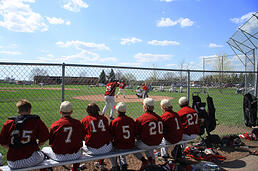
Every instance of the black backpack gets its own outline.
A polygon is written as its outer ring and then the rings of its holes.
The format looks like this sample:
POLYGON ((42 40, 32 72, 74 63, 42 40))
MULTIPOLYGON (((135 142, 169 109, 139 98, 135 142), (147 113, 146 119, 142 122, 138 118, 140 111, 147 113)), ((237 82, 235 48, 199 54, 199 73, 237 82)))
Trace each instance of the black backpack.
POLYGON ((203 135, 205 132, 206 125, 205 121, 207 120, 207 115, 208 117, 207 111, 205 109, 206 103, 202 102, 201 103, 201 98, 197 95, 193 95, 192 97, 193 101, 192 108, 196 110, 195 111, 198 113, 199 121, 200 131, 200 135, 203 135))
POLYGON ((17 115, 19 116, 10 117, 7 119, 14 120, 15 124, 15 127, 13 131, 12 130, 12 135, 10 135, 14 137, 13 141, 9 146, 9 147, 14 148, 19 148, 23 146, 31 145, 36 144, 36 141, 31 141, 27 143, 21 143, 20 138, 20 131, 22 128, 25 122, 30 119, 36 119, 41 118, 37 115, 17 115))
POLYGON ((249 93, 248 93, 244 95, 243 105, 243 109, 244 115, 245 125, 248 127, 256 126, 258 124, 256 123, 257 117, 257 100, 254 96, 249 93))
POLYGON ((209 135, 211 131, 215 130, 216 126, 216 122, 215 113, 216 110, 214 106, 213 99, 213 98, 208 95, 207 99, 206 97, 207 105, 207 117, 205 122, 206 124, 206 130, 208 135, 209 135))

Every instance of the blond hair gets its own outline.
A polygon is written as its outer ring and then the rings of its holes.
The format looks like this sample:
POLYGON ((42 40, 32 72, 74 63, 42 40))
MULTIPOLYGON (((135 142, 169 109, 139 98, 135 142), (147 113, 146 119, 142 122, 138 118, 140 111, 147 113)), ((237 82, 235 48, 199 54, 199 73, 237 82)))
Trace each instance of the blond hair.
POLYGON ((30 111, 32 107, 31 103, 27 100, 26 99, 22 99, 18 101, 16 105, 16 106, 18 109, 18 113, 27 112, 29 112, 30 111))

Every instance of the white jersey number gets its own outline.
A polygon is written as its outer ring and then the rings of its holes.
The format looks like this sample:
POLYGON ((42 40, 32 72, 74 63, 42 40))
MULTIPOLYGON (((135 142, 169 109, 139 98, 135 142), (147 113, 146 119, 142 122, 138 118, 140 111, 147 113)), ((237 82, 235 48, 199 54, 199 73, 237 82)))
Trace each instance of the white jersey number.
MULTIPOLYGON (((21 139, 24 139, 20 141, 22 144, 25 144, 31 141, 31 135, 29 134, 32 134, 32 130, 24 130, 22 131, 22 135, 21 139)), ((11 137, 11 144, 14 144, 14 136, 11 137)), ((16 132, 14 130, 12 133, 12 135, 16 132)))
POLYGON ((186 115, 188 123, 188 125, 193 125, 196 124, 194 125, 198 124, 198 114, 196 113, 192 113, 194 114, 188 114, 186 115))
MULTIPOLYGON (((100 121, 99 119, 99 123, 98 121, 97 127, 101 129, 102 132, 106 131, 105 126, 102 119, 100 121)), ((91 121, 92 128, 92 132, 97 132, 96 128, 93 121, 91 121)))
POLYGON ((111 86, 107 86, 106 89, 106 91, 110 92, 111 90, 111 86))
POLYGON ((149 122, 150 129, 149 132, 150 130, 150 135, 156 135, 157 133, 156 128, 158 128, 158 134, 162 134, 163 132, 163 123, 160 121, 158 121, 158 127, 156 123, 157 122, 149 122))
POLYGON ((180 128, 179 123, 177 118, 175 118, 175 121, 177 126, 177 130, 181 129, 180 128))
POLYGON ((129 139, 130 137, 129 125, 124 125, 126 126, 122 126, 123 136, 124 139, 129 139))
POLYGON ((66 137, 65 143, 71 143, 71 139, 72 131, 73 131, 72 127, 64 127, 63 131, 64 129, 64 132, 68 132, 67 139, 66 137))

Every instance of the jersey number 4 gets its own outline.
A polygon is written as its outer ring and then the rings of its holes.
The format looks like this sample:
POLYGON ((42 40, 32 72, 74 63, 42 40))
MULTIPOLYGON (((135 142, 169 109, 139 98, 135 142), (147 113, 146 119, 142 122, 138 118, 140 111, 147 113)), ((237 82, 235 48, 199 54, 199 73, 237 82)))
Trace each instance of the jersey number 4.
MULTIPOLYGON (((102 132, 106 131, 105 126, 102 119, 100 119, 97 125, 97 129, 98 127, 102 132)), ((91 121, 92 128, 92 132, 97 132, 96 128, 93 121, 91 121)))

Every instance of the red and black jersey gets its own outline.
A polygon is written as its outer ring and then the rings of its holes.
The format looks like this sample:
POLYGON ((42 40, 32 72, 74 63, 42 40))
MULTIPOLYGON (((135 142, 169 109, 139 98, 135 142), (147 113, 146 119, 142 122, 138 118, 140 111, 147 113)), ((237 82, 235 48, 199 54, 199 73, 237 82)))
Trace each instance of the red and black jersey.
POLYGON ((114 145, 116 149, 130 149, 134 147, 135 139, 135 123, 133 119, 125 115, 123 116, 119 116, 115 119, 112 122, 110 128, 111 133, 113 140, 113 145, 114 145))
POLYGON ((106 86, 105 97, 106 95, 110 96, 114 96, 115 94, 116 87, 117 87, 120 85, 116 82, 109 82, 106 86))
POLYGON ((57 121, 52 124, 50 130, 50 136, 49 143, 56 154, 70 154, 78 152, 78 150, 82 147, 83 135, 83 130, 81 122, 79 120, 69 117, 71 116, 67 116, 61 118, 57 121))
POLYGON ((153 146, 158 145, 161 143, 163 136, 163 125, 161 117, 154 113, 149 113, 147 112, 137 118, 136 121, 136 134, 146 145, 153 146))
POLYGON ((165 139, 172 144, 174 144, 182 140, 183 129, 180 117, 179 116, 177 113, 173 112, 166 111, 161 117, 163 122, 163 134, 165 139))
POLYGON ((120 90, 121 89, 124 89, 126 86, 127 85, 123 82, 122 81, 119 85, 120 90))
POLYGON ((144 84, 142 84, 142 88, 144 91, 148 90, 148 87, 144 84))
POLYGON ((85 144, 90 147, 95 148, 99 148, 106 144, 109 144, 111 140, 110 130, 108 122, 108 120, 105 116, 101 115, 91 116, 89 115, 84 118, 81 121, 83 127, 85 144))
POLYGON ((186 134, 190 135, 193 134, 199 134, 200 132, 200 130, 198 116, 197 112, 192 108, 188 106, 182 108, 177 112, 181 119, 182 124, 183 128, 183 133, 186 134))
MULTIPOLYGON (((49 133, 48 129, 41 119, 37 118, 38 119, 30 119, 25 122, 19 132, 20 132, 20 142, 23 144, 27 144, 31 142, 36 142, 36 140, 39 140, 39 142, 44 142, 48 140, 49 138, 49 133)), ((14 161, 24 159, 31 157, 32 153, 40 150, 38 144, 34 143, 30 144, 32 145, 28 145, 22 146, 18 148, 9 147, 7 154, 7 160, 12 161, 14 161)), ((5 145, 9 146, 10 145, 13 138, 12 133, 15 129, 15 121, 13 120, 7 120, 4 124, 1 131, 0 136, 0 144, 5 145)))

